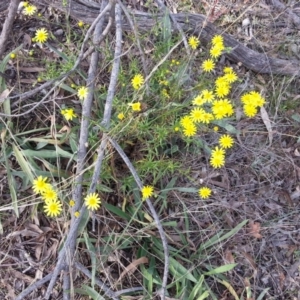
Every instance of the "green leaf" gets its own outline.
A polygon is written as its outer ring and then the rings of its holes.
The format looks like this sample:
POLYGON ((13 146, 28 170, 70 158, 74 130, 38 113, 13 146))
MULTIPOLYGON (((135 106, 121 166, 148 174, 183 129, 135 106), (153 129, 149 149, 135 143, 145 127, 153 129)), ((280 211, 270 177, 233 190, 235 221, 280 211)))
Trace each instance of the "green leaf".
POLYGON ((244 220, 234 228, 227 233, 222 236, 223 231, 222 231, 218 233, 206 242, 200 246, 199 250, 201 251, 212 246, 213 245, 222 241, 232 236, 238 232, 248 221, 249 220, 244 220))
POLYGON ((235 263, 233 264, 228 264, 221 266, 209 271, 204 273, 204 275, 213 275, 227 272, 233 269, 237 264, 235 263))
POLYGON ((32 171, 32 167, 31 167, 29 162, 27 161, 23 155, 23 150, 20 151, 16 145, 14 143, 12 146, 15 157, 24 173, 28 176, 28 180, 29 179, 31 183, 33 183, 34 177, 34 175, 32 171))
POLYGON ((216 120, 212 122, 212 123, 221 127, 225 129, 230 133, 233 134, 238 134, 239 132, 239 130, 238 130, 232 125, 228 123, 228 120, 224 119, 220 120, 216 120))
POLYGON ((182 280, 184 278, 193 282, 197 283, 197 279, 192 275, 191 271, 187 269, 176 260, 174 258, 170 257, 169 260, 170 265, 170 269, 172 269, 173 276, 178 280, 182 280))
POLYGON ((111 212, 125 220, 130 221, 131 219, 131 217, 125 213, 120 209, 119 208, 108 203, 104 203, 104 207, 111 212))
POLYGON ((189 296, 188 300, 194 300, 195 298, 198 294, 200 290, 201 288, 202 290, 202 286, 204 279, 204 275, 201 275, 196 285, 195 284, 189 296))
POLYGON ((105 298, 103 297, 96 291, 92 288, 86 285, 82 285, 82 288, 78 289, 74 289, 75 293, 83 295, 87 295, 93 299, 96 300, 105 300, 105 298))

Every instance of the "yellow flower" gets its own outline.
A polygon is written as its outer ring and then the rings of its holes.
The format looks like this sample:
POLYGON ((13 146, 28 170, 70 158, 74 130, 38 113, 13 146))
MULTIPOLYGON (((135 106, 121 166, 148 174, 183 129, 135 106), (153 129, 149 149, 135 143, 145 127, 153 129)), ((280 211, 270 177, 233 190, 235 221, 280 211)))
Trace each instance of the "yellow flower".
POLYGON ((93 210, 95 210, 100 207, 101 201, 99 195, 96 193, 92 193, 88 195, 85 198, 85 203, 88 209, 93 210))
POLYGON ((224 85, 226 84, 222 85, 216 86, 215 92, 218 97, 222 98, 226 96, 230 93, 230 89, 229 85, 224 85))
POLYGON ((196 135, 197 131, 197 129, 195 125, 193 124, 190 125, 185 127, 184 126, 183 132, 184 136, 189 137, 196 135))
POLYGON ((193 122, 201 122, 203 119, 203 117, 206 112, 205 113, 204 109, 200 108, 197 108, 193 109, 190 113, 190 117, 193 122))
POLYGON ((84 86, 83 86, 79 88, 77 93, 77 97, 78 96, 80 100, 83 100, 87 97, 88 93, 88 88, 84 86))
POLYGON ((214 45, 219 44, 223 44, 224 40, 222 36, 220 35, 215 35, 212 40, 212 44, 214 45))
POLYGON ((210 188, 206 187, 202 187, 204 188, 200 188, 198 192, 199 196, 203 199, 205 199, 209 198, 212 192, 210 188))
POLYGON ((211 155, 214 156, 225 156, 225 150, 221 148, 217 147, 215 147, 214 151, 213 149, 211 155))
POLYGON ((79 21, 78 24, 79 27, 83 27, 84 26, 84 22, 83 21, 79 21))
POLYGON ((215 85, 217 86, 221 86, 225 85, 227 86, 229 85, 227 79, 226 80, 225 76, 220 76, 222 77, 218 77, 215 82, 215 85))
POLYGON ((238 78, 235 72, 229 72, 227 73, 223 76, 225 80, 229 83, 233 83, 238 80, 238 78))
POLYGON ((73 108, 68 108, 70 109, 63 109, 61 110, 61 114, 64 116, 67 121, 72 120, 72 119, 77 117, 76 113, 75 113, 73 108))
POLYGON ((62 209, 61 206, 63 205, 57 200, 54 200, 46 202, 44 211, 45 211, 46 214, 51 217, 55 217, 59 215, 62 209))
POLYGON ((119 120, 123 120, 125 117, 124 113, 122 112, 118 114, 117 117, 119 120))
POLYGON ((213 128, 214 132, 218 132, 219 128, 218 126, 214 126, 213 128))
POLYGON ((221 119, 227 116, 231 116, 234 113, 232 105, 229 100, 225 99, 221 100, 215 100, 213 103, 212 107, 212 111, 215 116, 216 119, 221 119))
POLYGON ((210 163, 213 168, 219 168, 225 165, 225 156, 219 155, 213 155, 215 156, 211 156, 210 163))
POLYGON ((264 105, 265 104, 265 100, 258 92, 252 91, 248 93, 243 95, 241 98, 242 103, 244 103, 246 105, 250 105, 256 107, 260 107, 264 105))
POLYGON ((37 194, 42 192, 48 187, 47 178, 48 177, 39 176, 34 180, 33 181, 33 191, 37 194))
POLYGON ((75 205, 75 201, 74 200, 70 200, 69 204, 71 208, 72 207, 75 205))
POLYGON ((17 56, 16 55, 15 53, 11 53, 10 56, 11 59, 13 59, 17 56))
POLYGON ((193 121, 190 116, 185 116, 181 118, 180 121, 180 125, 183 127, 187 127, 193 125, 193 121))
POLYGON ((49 183, 48 186, 41 192, 42 196, 42 198, 46 203, 50 201, 56 201, 57 199, 57 193, 52 187, 49 183))
POLYGON ((174 128, 174 131, 177 132, 181 129, 179 128, 178 126, 174 128))
POLYGON ((203 99, 202 95, 199 95, 195 97, 192 102, 193 104, 194 105, 199 106, 203 105, 206 101, 207 100, 203 99))
POLYGON ((74 215, 77 219, 80 215, 80 212, 79 211, 75 211, 77 212, 74 212, 74 215))
POLYGON ((191 36, 188 41, 189 46, 194 50, 196 49, 199 44, 199 39, 196 37, 195 36, 191 36))
POLYGON ((210 91, 206 89, 202 91, 201 94, 202 98, 206 101, 204 102, 211 102, 213 101, 215 97, 213 91, 210 91))
POLYGON ((137 103, 132 103, 128 104, 130 107, 131 105, 131 107, 133 111, 138 111, 136 112, 141 111, 141 103, 139 102, 135 102, 137 103))
POLYGON ((223 71, 225 74, 230 73, 234 72, 233 71, 233 68, 231 67, 224 67, 223 71))
POLYGON ((244 112, 247 117, 254 117, 257 113, 257 108, 254 106, 250 104, 247 104, 243 106, 244 112))
POLYGON ((225 149, 227 148, 231 148, 233 146, 234 142, 233 138, 231 136, 227 135, 222 135, 219 140, 219 143, 221 147, 225 149))
POLYGON ((214 117, 213 114, 205 112, 207 113, 203 114, 203 116, 201 122, 205 123, 206 124, 210 123, 213 119, 214 121, 214 117))
POLYGON ((214 69, 215 65, 214 61, 210 59, 205 60, 202 64, 202 67, 205 72, 210 72, 214 69))
POLYGON ((210 50, 210 53, 211 57, 216 58, 218 58, 222 53, 224 49, 224 48, 223 44, 218 44, 214 45, 210 50))
POLYGON ((41 28, 36 31, 35 36, 34 38, 36 42, 38 42, 43 43, 47 41, 48 37, 48 33, 46 29, 45 28, 41 28))
POLYGON ((37 7, 33 5, 26 5, 26 7, 23 3, 23 5, 25 8, 23 10, 23 14, 28 16, 32 16, 37 10, 37 7))
POLYGON ((153 186, 151 186, 147 185, 149 186, 144 186, 141 191, 142 195, 142 200, 146 200, 144 199, 151 197, 153 195, 154 191, 154 190, 153 186))
POLYGON ((138 75, 135 75, 131 81, 131 83, 134 89, 138 90, 144 83, 144 77, 140 74, 136 74, 138 75))

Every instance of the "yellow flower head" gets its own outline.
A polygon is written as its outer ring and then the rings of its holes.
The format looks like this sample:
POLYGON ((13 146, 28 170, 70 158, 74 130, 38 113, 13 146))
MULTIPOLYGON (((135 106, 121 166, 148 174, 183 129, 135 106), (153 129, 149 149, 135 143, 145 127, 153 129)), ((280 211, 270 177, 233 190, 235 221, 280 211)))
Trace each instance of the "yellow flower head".
POLYGON ((75 201, 74 200, 70 200, 69 204, 71 208, 72 207, 75 205, 75 201))
POLYGON ((125 117, 124 113, 122 112, 118 114, 117 117, 119 120, 123 120, 125 117))
POLYGON ((17 56, 16 55, 15 53, 11 53, 10 56, 11 59, 13 59, 17 56))
POLYGON ((243 95, 241 98, 242 103, 244 103, 246 105, 250 105, 256 107, 261 107, 265 104, 265 100, 258 92, 252 91, 248 93, 243 95))
POLYGON ((51 200, 53 201, 48 201, 46 202, 44 210, 47 215, 51 217, 55 217, 59 215, 61 213, 62 207, 61 209, 62 204, 57 200, 51 200))
POLYGON ((198 38, 194 36, 191 36, 188 41, 189 46, 194 50, 197 48, 200 42, 198 38))
POLYGON ((211 155, 214 156, 225 156, 225 150, 221 148, 217 147, 215 147, 214 151, 213 149, 211 155))
POLYGON ((49 183, 48 185, 45 189, 41 194, 42 194, 42 198, 46 203, 50 201, 54 201, 57 200, 57 193, 52 187, 49 183))
POLYGON ((231 148, 233 146, 234 142, 233 138, 231 136, 227 135, 222 135, 219 140, 219 142, 220 146, 224 149, 231 148))
POLYGON ((201 122, 203 119, 203 117, 205 114, 206 113, 204 109, 200 108, 194 108, 190 113, 190 118, 191 118, 193 122, 201 122))
POLYGON ((214 126, 213 128, 214 132, 218 132, 219 128, 218 126, 214 126))
POLYGON ((247 117, 254 117, 257 113, 257 108, 251 104, 245 104, 243 107, 244 112, 247 117))
POLYGON ((33 5, 26 5, 26 6, 23 4, 24 7, 23 12, 24 15, 31 16, 35 13, 36 13, 37 9, 37 7, 33 5))
POLYGON ((229 83, 233 83, 238 80, 238 78, 235 72, 231 71, 233 72, 229 72, 227 73, 223 76, 225 80, 229 83))
POLYGON ((219 168, 225 165, 225 156, 223 155, 212 155, 210 161, 211 166, 214 168, 219 168))
POLYGON ((46 29, 45 28, 41 28, 36 31, 35 36, 34 38, 36 42, 38 42, 43 43, 47 41, 48 37, 48 33, 46 29))
POLYGON ((222 44, 217 44, 215 45, 210 49, 210 53, 211 57, 215 58, 215 59, 219 57, 222 53, 224 49, 224 45, 222 44))
POLYGON ((141 191, 142 195, 142 200, 146 200, 144 199, 151 197, 153 195, 154 191, 154 190, 153 186, 151 186, 147 185, 149 186, 144 186, 141 191))
POLYGON ((230 86, 228 85, 224 85, 226 84, 222 85, 216 86, 215 93, 218 97, 222 98, 226 96, 230 93, 230 86))
POLYGON ((206 101, 203 97, 202 95, 199 95, 195 97, 192 102, 193 104, 194 105, 199 106, 203 105, 206 101))
POLYGON ((96 193, 91 193, 85 197, 85 204, 89 210, 95 210, 99 208, 101 203, 101 201, 99 195, 96 193))
POLYGON ((33 191, 37 194, 42 192, 48 187, 47 178, 48 177, 39 176, 34 180, 33 181, 33 191))
POLYGON ((74 215, 77 219, 80 215, 80 212, 79 211, 75 211, 77 212, 74 212, 74 215))
POLYGON ((70 109, 65 108, 67 109, 63 109, 62 108, 61 113, 65 118, 67 121, 72 120, 72 119, 77 117, 76 113, 75 113, 73 108, 68 108, 70 109))
POLYGON ((131 105, 131 107, 133 111, 138 111, 136 112, 141 111, 141 103, 139 102, 135 102, 137 103, 132 103, 128 104, 130 107, 131 105))
POLYGON ((210 91, 206 89, 202 91, 201 94, 202 98, 206 101, 204 102, 211 102, 213 101, 215 97, 213 91, 210 91))
POLYGON ((209 59, 205 60, 202 64, 202 69, 206 72, 210 72, 214 69, 215 65, 214 61, 212 59, 209 59))
POLYGON ((188 127, 194 124, 193 121, 190 116, 185 116, 181 118, 180 121, 180 125, 185 128, 186 127, 188 127))
POLYGON ((199 196, 203 199, 205 199, 209 198, 212 192, 210 188, 206 187, 202 187, 204 188, 200 188, 198 192, 199 196))
POLYGON ((78 24, 79 27, 83 27, 84 26, 84 22, 83 21, 79 21, 78 24))
POLYGON ((212 40, 212 44, 214 45, 219 44, 223 44, 224 40, 222 36, 220 35, 215 35, 212 40))
POLYGON ((191 124, 191 125, 184 127, 183 132, 184 136, 188 137, 195 136, 197 132, 197 128, 196 128, 195 124, 191 124))
POLYGON ((83 86, 79 88, 77 93, 77 97, 78 96, 80 100, 83 100, 87 97, 88 93, 88 88, 84 86, 83 86))
POLYGON ((136 74, 138 75, 135 75, 131 81, 131 83, 134 89, 137 90, 144 84, 144 77, 140 74, 136 74))
POLYGON ((203 116, 201 122, 207 124, 209 124, 213 119, 214 121, 214 117, 213 114, 206 112, 203 116))

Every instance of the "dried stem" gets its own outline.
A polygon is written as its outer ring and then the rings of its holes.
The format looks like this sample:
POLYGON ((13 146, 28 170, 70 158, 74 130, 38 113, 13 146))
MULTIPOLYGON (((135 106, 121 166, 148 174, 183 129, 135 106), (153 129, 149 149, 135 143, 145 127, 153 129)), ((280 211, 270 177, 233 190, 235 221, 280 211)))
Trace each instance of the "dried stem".
MULTIPOLYGON (((165 298, 166 289, 168 276, 169 266, 169 258, 168 245, 164 231, 159 218, 154 207, 153 206, 150 200, 147 197, 146 202, 150 210, 157 225, 158 230, 161 238, 164 251, 164 272, 162 284, 162 288, 161 299, 164 300, 165 298)), ((127 156, 124 152, 123 150, 116 141, 109 137, 108 138, 109 141, 117 151, 129 169, 135 180, 140 190, 144 187, 134 167, 127 156)))

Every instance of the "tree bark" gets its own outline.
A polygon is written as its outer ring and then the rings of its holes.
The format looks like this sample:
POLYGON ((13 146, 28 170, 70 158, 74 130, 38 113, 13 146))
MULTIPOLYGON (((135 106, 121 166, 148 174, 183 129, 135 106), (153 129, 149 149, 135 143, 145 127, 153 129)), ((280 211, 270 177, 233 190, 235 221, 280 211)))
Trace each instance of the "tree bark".
MULTIPOLYGON (((270 57, 263 53, 260 53, 248 48, 228 34, 222 33, 225 45, 232 48, 230 53, 225 54, 228 59, 237 63, 241 63, 244 67, 258 73, 277 74, 281 75, 300 76, 300 65, 299 61, 292 61, 270 57)), ((200 37, 201 44, 205 46, 209 43, 214 35, 219 33, 218 28, 205 20, 205 16, 198 14, 181 13, 172 15, 182 29, 187 34, 192 34, 200 37)), ((100 4, 86 0, 72 0, 69 7, 68 5, 64 7, 61 0, 40 0, 35 3, 39 5, 51 6, 65 13, 69 13, 73 17, 86 23, 91 24, 97 16, 100 8, 100 4)), ((163 14, 149 14, 144 12, 134 11, 131 14, 136 26, 137 30, 143 33, 151 31, 154 27, 159 28, 164 16, 163 14)), ((124 30, 130 31, 132 28, 124 16, 121 24, 124 30)), ((177 27, 173 25, 172 29, 174 33, 178 33, 177 27)))

